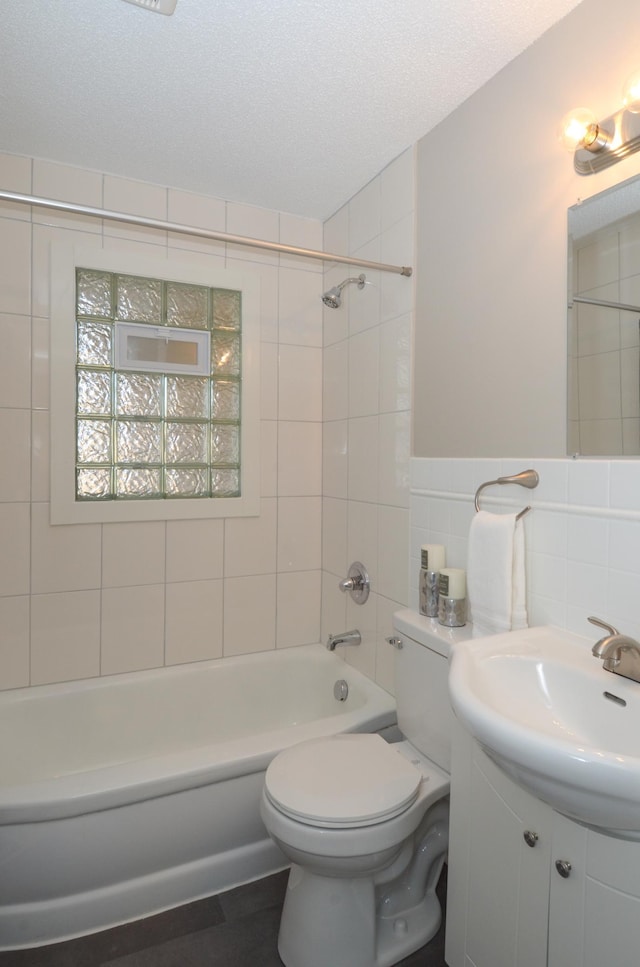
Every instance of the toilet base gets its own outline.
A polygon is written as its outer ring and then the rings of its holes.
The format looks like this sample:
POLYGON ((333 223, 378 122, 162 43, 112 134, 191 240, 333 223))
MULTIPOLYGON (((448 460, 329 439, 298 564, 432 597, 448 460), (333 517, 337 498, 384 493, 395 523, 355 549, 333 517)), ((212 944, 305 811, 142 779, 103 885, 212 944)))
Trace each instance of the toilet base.
POLYGON ((436 890, 446 855, 446 805, 438 804, 433 811, 440 820, 419 842, 418 848, 408 866, 406 856, 398 855, 396 862, 376 876, 345 877, 327 876, 292 864, 282 915, 277 950, 286 967, 390 967, 427 943, 438 931, 443 916, 436 890))
POLYGON ((417 905, 392 917, 375 917, 375 890, 369 878, 349 880, 317 876, 294 866, 291 870, 278 938, 278 951, 285 967, 354 967, 390 967, 427 943, 438 931, 442 918, 440 903, 434 891, 427 894, 417 905), (309 916, 308 900, 313 900, 315 909, 309 916))

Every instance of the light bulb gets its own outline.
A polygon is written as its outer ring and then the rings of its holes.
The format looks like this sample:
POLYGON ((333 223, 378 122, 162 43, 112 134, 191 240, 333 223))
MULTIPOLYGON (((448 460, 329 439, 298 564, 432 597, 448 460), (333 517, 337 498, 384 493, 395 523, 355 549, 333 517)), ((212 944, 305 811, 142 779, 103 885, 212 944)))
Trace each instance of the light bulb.
POLYGON ((573 152, 580 147, 587 147, 593 144, 598 138, 598 124, 595 115, 587 108, 574 108, 563 117, 558 134, 559 138, 565 149, 573 152))
POLYGON ((632 113, 640 113, 640 69, 629 76, 624 84, 623 93, 623 103, 626 110, 632 113))

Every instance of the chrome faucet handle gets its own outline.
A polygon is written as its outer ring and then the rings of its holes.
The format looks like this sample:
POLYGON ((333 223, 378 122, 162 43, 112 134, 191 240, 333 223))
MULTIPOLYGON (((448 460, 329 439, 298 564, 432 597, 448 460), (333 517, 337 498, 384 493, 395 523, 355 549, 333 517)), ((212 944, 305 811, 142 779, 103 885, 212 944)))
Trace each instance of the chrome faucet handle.
POLYGON ((609 624, 598 618, 590 615, 587 619, 589 622, 599 627, 608 632, 609 635, 619 635, 620 633, 616 628, 609 624))
POLYGON ((348 576, 340 581, 338 586, 341 591, 350 593, 355 603, 360 604, 364 604, 369 596, 370 586, 370 580, 365 566, 361 562, 357 561, 351 564, 348 572, 348 576))

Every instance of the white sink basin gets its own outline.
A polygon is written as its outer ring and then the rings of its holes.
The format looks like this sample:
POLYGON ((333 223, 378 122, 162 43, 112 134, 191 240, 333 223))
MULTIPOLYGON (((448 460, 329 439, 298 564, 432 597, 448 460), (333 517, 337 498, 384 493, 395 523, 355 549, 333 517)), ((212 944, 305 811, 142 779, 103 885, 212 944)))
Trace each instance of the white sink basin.
POLYGON ((451 700, 457 715, 493 760, 521 785, 565 815, 606 830, 616 830, 640 838, 640 684, 603 670, 602 663, 590 653, 595 639, 584 638, 556 628, 540 627, 470 641, 455 648, 450 675, 451 700))

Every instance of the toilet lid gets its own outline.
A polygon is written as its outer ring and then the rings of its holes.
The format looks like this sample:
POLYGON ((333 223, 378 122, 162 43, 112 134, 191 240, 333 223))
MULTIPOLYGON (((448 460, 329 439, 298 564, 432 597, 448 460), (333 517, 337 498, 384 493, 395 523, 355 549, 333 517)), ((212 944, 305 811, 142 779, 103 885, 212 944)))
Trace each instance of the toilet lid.
POLYGON ((268 767, 265 778, 265 792, 275 807, 290 817, 310 825, 351 827, 369 825, 398 815, 414 802, 419 792, 422 776, 419 770, 377 734, 342 734, 321 739, 305 741, 278 754, 268 767))

